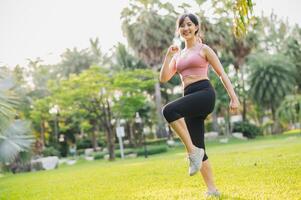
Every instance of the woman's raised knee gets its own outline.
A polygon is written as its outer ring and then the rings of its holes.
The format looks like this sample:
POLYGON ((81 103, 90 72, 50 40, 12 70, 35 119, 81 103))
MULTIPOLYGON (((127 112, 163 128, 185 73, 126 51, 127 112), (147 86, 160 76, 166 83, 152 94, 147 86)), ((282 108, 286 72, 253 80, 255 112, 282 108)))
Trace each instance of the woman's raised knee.
POLYGON ((177 119, 181 118, 180 114, 177 112, 176 107, 172 104, 169 104, 165 105, 162 109, 162 113, 166 120, 170 123, 173 121, 175 121, 177 119))
POLYGON ((166 120, 170 114, 171 116, 171 114, 173 111, 174 110, 172 105, 170 104, 165 105, 162 109, 162 113, 165 118, 166 120))

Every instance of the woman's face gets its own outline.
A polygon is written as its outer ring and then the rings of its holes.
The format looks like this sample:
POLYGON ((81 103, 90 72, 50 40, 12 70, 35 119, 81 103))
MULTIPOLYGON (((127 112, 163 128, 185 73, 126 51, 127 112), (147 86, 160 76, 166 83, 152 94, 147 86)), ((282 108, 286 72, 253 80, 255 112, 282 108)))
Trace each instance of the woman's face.
POLYGON ((183 22, 180 26, 178 30, 181 37, 186 40, 190 39, 194 37, 195 37, 195 33, 198 29, 198 26, 197 26, 191 21, 189 17, 185 17, 184 21, 183 22))

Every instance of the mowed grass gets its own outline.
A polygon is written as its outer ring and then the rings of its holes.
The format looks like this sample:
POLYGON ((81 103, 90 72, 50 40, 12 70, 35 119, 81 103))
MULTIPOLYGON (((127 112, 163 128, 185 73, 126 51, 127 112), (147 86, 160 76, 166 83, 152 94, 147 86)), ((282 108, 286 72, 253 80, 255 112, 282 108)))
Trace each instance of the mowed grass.
MULTIPOLYGON (((187 171, 187 163, 183 147, 178 147, 166 153, 150 157, 146 159, 142 158, 122 160, 111 162, 105 161, 81 162, 72 166, 64 165, 55 170, 13 175, 9 174, 0 178, 0 199, 44 200, 49 199, 59 200, 63 199, 78 200, 92 199, 115 200, 189 200, 204 199, 205 185, 200 174, 189 178, 187 171)), ((231 140, 229 144, 220 144, 216 142, 207 142, 207 152, 214 171, 216 183, 222 194, 221 199, 238 199, 242 200, 249 199, 290 200, 301 199, 301 134, 276 136, 244 141, 231 140)))

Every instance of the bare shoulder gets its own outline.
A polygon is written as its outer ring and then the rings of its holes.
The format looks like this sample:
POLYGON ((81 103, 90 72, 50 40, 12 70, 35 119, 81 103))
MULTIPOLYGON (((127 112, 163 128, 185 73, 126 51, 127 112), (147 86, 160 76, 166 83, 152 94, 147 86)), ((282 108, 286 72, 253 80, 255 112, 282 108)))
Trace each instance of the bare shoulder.
POLYGON ((202 48, 206 54, 207 53, 213 51, 211 47, 209 45, 205 44, 204 43, 202 48))
POLYGON ((203 45, 202 48, 203 53, 205 58, 208 60, 208 56, 209 58, 212 54, 213 53, 215 52, 213 50, 209 45, 205 44, 201 44, 203 45))

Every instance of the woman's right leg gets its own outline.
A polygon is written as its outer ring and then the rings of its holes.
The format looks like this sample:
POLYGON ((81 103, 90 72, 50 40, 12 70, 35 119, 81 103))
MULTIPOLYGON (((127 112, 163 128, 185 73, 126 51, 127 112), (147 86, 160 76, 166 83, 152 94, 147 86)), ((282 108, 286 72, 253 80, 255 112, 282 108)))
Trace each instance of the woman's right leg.
POLYGON ((202 160, 204 156, 204 149, 199 148, 197 147, 193 144, 191 139, 187 128, 185 122, 183 118, 181 118, 179 119, 174 121, 170 123, 170 126, 174 129, 181 139, 185 146, 188 153, 189 165, 189 166, 188 174, 191 176, 195 175, 200 169, 202 166, 202 160))
MULTIPOLYGON (((198 172, 202 165, 202 160, 204 156, 204 149, 196 147, 193 143, 188 130, 185 122, 183 117, 189 116, 193 116, 199 113, 201 111, 194 106, 197 100, 201 98, 205 93, 201 92, 200 94, 193 94, 187 95, 165 105, 162 111, 165 118, 168 122, 174 131, 178 134, 185 146, 188 153, 189 165, 189 175, 192 176, 198 172)), ((201 108, 199 105, 197 108, 201 108)))
POLYGON ((194 95, 189 95, 180 98, 176 100, 165 105, 162 110, 162 113, 166 120, 172 128, 180 138, 184 145, 188 153, 191 153, 195 147, 192 142, 188 129, 184 120, 184 117, 189 115, 194 114, 194 109, 191 105, 191 101, 199 97, 194 97, 194 95))

